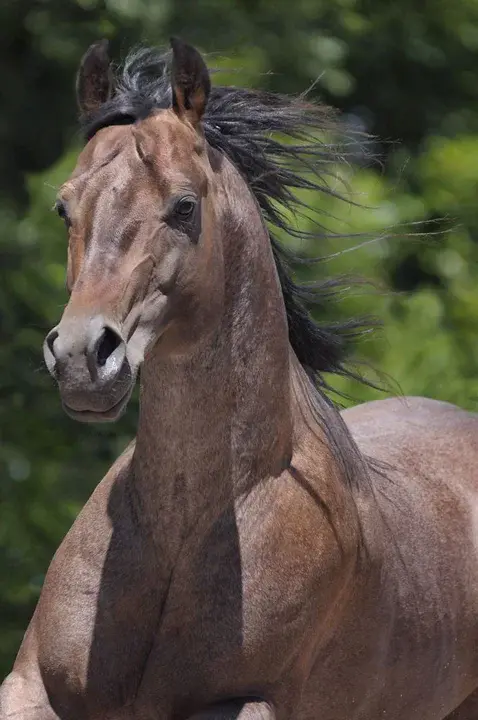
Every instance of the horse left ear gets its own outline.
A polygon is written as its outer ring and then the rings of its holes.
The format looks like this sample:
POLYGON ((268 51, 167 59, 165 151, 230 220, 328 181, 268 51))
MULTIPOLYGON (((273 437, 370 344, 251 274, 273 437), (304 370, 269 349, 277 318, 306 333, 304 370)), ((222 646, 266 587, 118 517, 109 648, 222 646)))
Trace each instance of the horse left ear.
POLYGON ((211 84, 208 69, 201 55, 196 49, 176 38, 170 39, 173 54, 171 79, 173 100, 173 109, 180 118, 189 120, 194 127, 198 126, 204 113, 210 91, 211 84))

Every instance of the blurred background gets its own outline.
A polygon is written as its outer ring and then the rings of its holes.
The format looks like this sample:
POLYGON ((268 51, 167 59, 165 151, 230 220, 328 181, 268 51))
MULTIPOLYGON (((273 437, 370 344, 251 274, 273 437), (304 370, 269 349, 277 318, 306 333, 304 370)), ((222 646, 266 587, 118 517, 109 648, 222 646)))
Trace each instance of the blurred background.
MULTIPOLYGON (((478 404, 478 204, 478 0, 263 0, 0 0, 0 660, 0 678, 9 670, 36 602, 50 558, 90 492, 134 432, 137 408, 134 403, 120 423, 109 427, 77 425, 63 414, 57 393, 43 365, 41 348, 44 335, 59 319, 65 299, 66 236, 63 225, 51 211, 57 186, 68 177, 81 144, 76 122, 74 78, 79 59, 92 40, 110 37, 112 56, 119 61, 134 43, 165 44, 172 33, 210 53, 209 64, 224 70, 219 81, 299 94, 319 78, 310 95, 340 110, 347 125, 375 134, 380 164, 344 163, 336 168, 343 188, 362 208, 318 197, 307 199, 328 213, 328 228, 338 232, 362 232, 378 238, 353 251, 351 239, 293 248, 312 255, 335 255, 307 272, 307 278, 349 273, 373 280, 376 288, 350 288, 327 313, 328 318, 372 312, 383 322, 383 329, 361 343, 356 354, 390 376, 401 392, 441 398, 475 410, 478 404), (417 232, 433 229, 439 234, 380 238, 383 229, 412 222, 417 232)), ((377 391, 338 381, 337 386, 357 401, 378 397, 377 391)))

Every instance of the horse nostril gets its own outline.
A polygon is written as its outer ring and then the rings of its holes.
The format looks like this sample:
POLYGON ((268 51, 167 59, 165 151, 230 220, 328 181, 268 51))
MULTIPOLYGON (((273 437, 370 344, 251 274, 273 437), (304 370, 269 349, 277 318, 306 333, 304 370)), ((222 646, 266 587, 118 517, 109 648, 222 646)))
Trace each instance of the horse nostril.
POLYGON ((109 327, 105 327, 97 345, 96 357, 98 366, 103 367, 108 359, 120 344, 121 344, 122 340, 116 332, 109 327))
POLYGON ((57 331, 53 330, 48 333, 48 334, 46 338, 46 344, 52 355, 55 358, 54 344, 59 335, 57 331))

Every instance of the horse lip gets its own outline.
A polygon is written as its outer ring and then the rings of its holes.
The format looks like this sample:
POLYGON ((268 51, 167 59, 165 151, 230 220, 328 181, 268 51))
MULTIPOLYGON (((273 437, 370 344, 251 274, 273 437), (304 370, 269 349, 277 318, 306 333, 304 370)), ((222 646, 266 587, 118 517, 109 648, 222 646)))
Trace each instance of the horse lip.
POLYGON ((61 402, 65 411, 72 419, 84 422, 111 422, 116 420, 124 410, 131 396, 134 386, 133 382, 120 399, 108 408, 105 410, 95 410, 94 408, 78 410, 70 406, 65 402, 61 402))

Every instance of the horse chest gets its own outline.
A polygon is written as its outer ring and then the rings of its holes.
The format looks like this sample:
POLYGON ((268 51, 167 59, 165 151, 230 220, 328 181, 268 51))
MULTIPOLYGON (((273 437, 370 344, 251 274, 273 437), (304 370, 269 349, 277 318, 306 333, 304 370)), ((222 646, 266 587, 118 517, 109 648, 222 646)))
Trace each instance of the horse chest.
POLYGON ((309 564, 303 563, 302 554, 292 541, 288 546, 288 555, 274 562, 268 554, 270 535, 263 536, 262 530, 247 533, 247 541, 242 535, 243 527, 236 528, 234 517, 223 517, 206 541, 197 544, 174 571, 153 645, 144 670, 138 702, 164 707, 166 713, 182 716, 221 699, 242 696, 261 696, 267 692, 286 692, 295 685, 316 640, 316 626, 323 593, 319 588, 320 580, 309 564))
POLYGON ((173 593, 168 602, 156 633, 154 644, 145 667, 137 700, 138 707, 145 706, 163 707, 165 715, 186 716, 203 706, 209 705, 221 699, 249 695, 261 695, 266 686, 274 685, 280 677, 284 684, 283 667, 289 665, 291 632, 292 628, 284 628, 283 637, 265 621, 262 634, 259 630, 261 612, 257 613, 257 624, 250 616, 254 614, 254 608, 230 587, 213 584, 208 591, 191 595, 187 601, 173 593))

